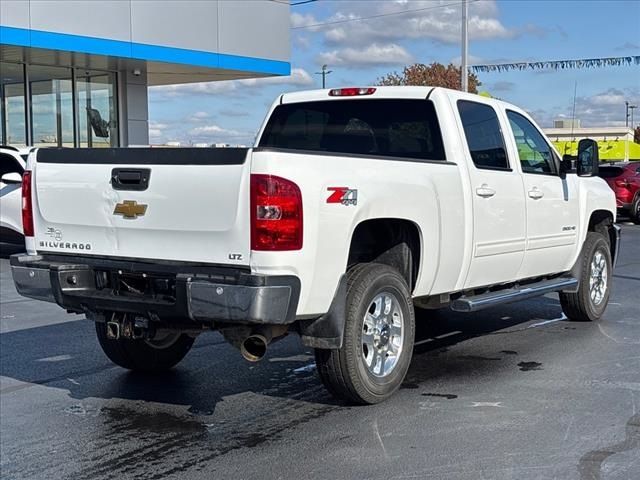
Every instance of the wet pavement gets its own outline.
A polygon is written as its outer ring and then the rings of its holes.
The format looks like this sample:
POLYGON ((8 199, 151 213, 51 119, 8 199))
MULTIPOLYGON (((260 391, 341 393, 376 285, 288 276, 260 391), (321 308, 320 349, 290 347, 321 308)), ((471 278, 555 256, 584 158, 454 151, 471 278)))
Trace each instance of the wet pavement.
POLYGON ((0 381, 0 476, 4 479, 263 479, 598 479, 637 480, 640 474, 640 226, 623 225, 623 242, 610 305, 601 323, 574 323, 564 320, 556 294, 468 315, 444 311, 418 313, 418 340, 411 368, 402 389, 387 402, 373 407, 349 407, 336 402, 322 388, 314 369, 312 353, 293 336, 273 345, 264 361, 250 365, 216 333, 201 335, 186 359, 168 374, 152 376, 129 373, 109 363, 98 346, 92 323, 51 305, 22 298, 14 291, 6 258, 1 260, 0 381))

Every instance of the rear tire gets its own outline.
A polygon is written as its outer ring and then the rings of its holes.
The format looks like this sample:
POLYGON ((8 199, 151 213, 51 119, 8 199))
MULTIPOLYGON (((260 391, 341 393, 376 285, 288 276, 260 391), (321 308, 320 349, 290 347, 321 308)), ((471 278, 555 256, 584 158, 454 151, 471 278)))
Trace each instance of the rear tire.
POLYGON ((563 311, 570 321, 595 321, 600 319, 606 308, 609 299, 612 275, 612 264, 609 244, 602 234, 594 232, 588 232, 579 260, 582 265, 578 291, 574 293, 560 292, 560 300, 563 311))
POLYGON ((176 333, 174 337, 166 337, 160 340, 145 340, 139 339, 133 340, 121 338, 117 339, 111 339, 107 337, 107 327, 105 322, 96 322, 95 326, 98 340, 106 356, 114 363, 129 370, 151 372, 158 372, 170 369, 182 360, 190 350, 194 342, 194 338, 184 334, 176 333))
POLYGON ((330 350, 315 349, 315 357, 319 374, 326 388, 338 399, 357 404, 373 404, 381 402, 390 396, 399 388, 408 370, 412 355, 415 331, 415 316, 409 288, 398 271, 387 265, 370 263, 356 265, 347 272, 347 291, 343 348, 330 350))

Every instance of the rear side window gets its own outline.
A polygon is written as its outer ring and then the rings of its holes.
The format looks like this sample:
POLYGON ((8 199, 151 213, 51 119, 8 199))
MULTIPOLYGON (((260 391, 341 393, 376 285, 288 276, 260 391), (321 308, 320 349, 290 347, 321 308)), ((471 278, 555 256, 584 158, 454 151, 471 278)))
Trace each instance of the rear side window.
POLYGON ((445 156, 441 134, 434 106, 429 100, 396 100, 392 99, 366 100, 359 99, 309 102, 279 105, 274 111, 268 122, 258 146, 275 148, 376 156, 408 158, 422 160, 445 160, 445 156))
POLYGON ((509 165, 504 140, 496 112, 491 106, 475 102, 460 100, 457 105, 471 157, 477 168, 486 169, 509 170, 509 165))
POLYGON ((602 178, 614 178, 619 176, 623 174, 624 173, 624 169, 619 167, 601 167, 600 166, 598 175, 602 178))

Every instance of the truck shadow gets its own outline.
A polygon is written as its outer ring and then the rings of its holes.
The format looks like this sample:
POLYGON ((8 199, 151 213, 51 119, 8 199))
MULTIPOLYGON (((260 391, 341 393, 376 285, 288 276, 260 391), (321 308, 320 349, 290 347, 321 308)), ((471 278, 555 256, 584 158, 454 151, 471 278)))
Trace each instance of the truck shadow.
MULTIPOLYGON (((243 361, 239 353, 216 333, 201 335, 183 362, 169 372, 157 375, 132 373, 111 364, 102 352, 96 340, 93 324, 85 319, 40 327, 9 332, 0 335, 0 375, 15 380, 6 383, 0 391, 3 395, 30 387, 34 384, 67 390, 72 398, 80 400, 90 398, 137 400, 187 407, 191 414, 212 415, 221 400, 237 395, 259 395, 333 406, 339 406, 324 389, 316 374, 312 350, 303 346, 297 336, 292 335, 273 345, 265 360, 254 365, 243 361)), ((454 313, 448 310, 418 311, 416 341, 413 361, 408 376, 413 383, 427 382, 434 374, 433 370, 425 371, 421 365, 439 355, 443 350, 471 339, 519 327, 534 319, 541 321, 557 318, 561 315, 557 300, 545 298, 523 304, 502 307, 470 315, 454 313)), ((438 381, 445 380, 450 371, 445 358, 436 364, 438 381)), ((492 370, 498 362, 468 362, 473 369, 492 370)))
MULTIPOLYGON (((145 375, 130 373, 110 363, 98 347, 93 325, 84 319, 5 333, 0 336, 0 373, 4 378, 0 394, 8 401, 12 394, 27 396, 34 384, 66 391, 73 400, 60 402, 58 414, 64 416, 69 424, 81 425, 92 446, 83 463, 77 465, 79 478, 110 478, 142 472, 146 465, 152 465, 157 478, 185 473, 213 463, 217 458, 233 451, 255 447, 287 437, 292 429, 336 411, 350 410, 349 415, 357 415, 365 421, 378 410, 394 409, 394 399, 375 407, 359 409, 336 402, 323 387, 315 371, 312 352, 301 344, 297 337, 291 336, 275 344, 265 360, 257 364, 248 364, 217 334, 202 335, 186 358, 177 368, 161 375, 145 375)), ((442 354, 442 350, 475 338, 525 329, 527 324, 558 318, 561 314, 557 302, 544 298, 525 306, 507 306, 473 315, 456 314, 448 311, 418 312, 418 344, 404 388, 426 388, 434 378, 442 386, 466 376, 471 383, 479 370, 492 375, 499 367, 499 352, 487 358, 442 354)), ((77 448, 60 445, 61 450, 77 448)), ((336 436, 344 435, 338 428, 336 436)))

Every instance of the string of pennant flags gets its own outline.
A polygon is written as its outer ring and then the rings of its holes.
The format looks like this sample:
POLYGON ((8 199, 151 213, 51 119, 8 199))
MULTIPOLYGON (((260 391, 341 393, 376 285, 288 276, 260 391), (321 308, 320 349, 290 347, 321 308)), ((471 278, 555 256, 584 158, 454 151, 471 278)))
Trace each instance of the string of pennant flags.
POLYGON ((503 72, 513 70, 539 70, 546 69, 557 70, 587 68, 599 68, 611 66, 621 66, 640 65, 640 56, 624 56, 622 57, 614 57, 564 60, 527 62, 508 63, 477 65, 471 65, 467 68, 475 73, 482 72, 503 72))

